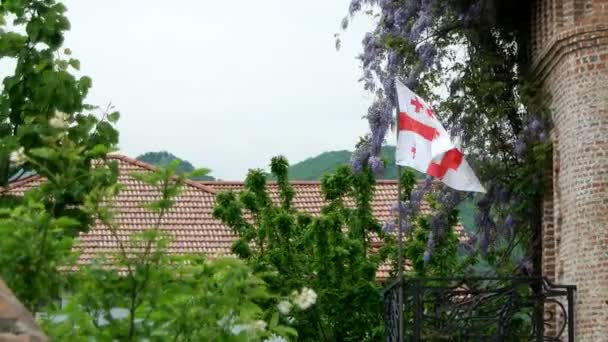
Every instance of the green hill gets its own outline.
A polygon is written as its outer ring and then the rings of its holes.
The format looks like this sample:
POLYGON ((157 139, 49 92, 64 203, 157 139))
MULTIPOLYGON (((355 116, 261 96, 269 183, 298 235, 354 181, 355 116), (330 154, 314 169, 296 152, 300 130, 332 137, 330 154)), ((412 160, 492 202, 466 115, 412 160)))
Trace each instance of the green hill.
POLYGON ((318 180, 323 174, 335 171, 338 166, 349 163, 352 152, 344 150, 339 151, 334 151, 321 153, 320 155, 313 157, 292 165, 289 168, 289 178, 293 180, 318 180))
MULTIPOLYGON (((138 160, 152 165, 159 166, 164 166, 168 164, 174 160, 178 160, 181 162, 176 171, 178 173, 186 173, 194 171, 195 167, 191 163, 176 156, 166 151, 162 151, 158 152, 148 152, 141 155, 136 158, 138 160)), ((206 175, 199 177, 194 177, 193 180, 204 181, 211 180, 215 180, 213 177, 206 175)))
MULTIPOLYGON (((289 169, 289 178, 292 180, 319 180, 323 174, 334 172, 338 166, 349 163, 351 158, 352 152, 344 150, 325 152, 319 155, 291 165, 289 169)), ((397 168, 395 164, 395 146, 384 146, 382 150, 382 158, 385 162, 386 168, 383 174, 378 176, 379 179, 397 179, 397 168)), ((474 200, 465 200, 459 207, 460 212, 459 217, 460 221, 469 232, 474 232, 475 228, 474 218, 476 209, 474 200)), ((424 174, 414 171, 419 178, 423 178, 424 174)))
MULTIPOLYGON (((291 165, 289 169, 289 176, 291 180, 319 180, 323 174, 334 172, 338 166, 345 164, 349 164, 352 155, 351 151, 342 150, 336 151, 324 152, 319 155, 291 165)), ((384 146, 382 149, 382 158, 385 162, 386 168, 384 173, 378 176, 379 179, 397 179, 397 168, 395 164, 395 146, 384 146)), ((418 177, 422 177, 421 173, 416 172, 418 177)))

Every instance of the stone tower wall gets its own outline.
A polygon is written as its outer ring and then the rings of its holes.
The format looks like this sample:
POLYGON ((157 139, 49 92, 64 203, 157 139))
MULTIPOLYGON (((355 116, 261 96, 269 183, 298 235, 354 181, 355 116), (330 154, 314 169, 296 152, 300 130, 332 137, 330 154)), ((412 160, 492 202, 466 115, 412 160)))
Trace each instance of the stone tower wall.
POLYGON ((531 71, 536 79, 541 81, 544 89, 548 93, 553 116, 554 128, 552 134, 554 148, 552 178, 553 190, 547 194, 543 209, 543 274, 560 283, 577 285, 575 309, 575 333, 577 341, 608 341, 608 0, 534 0, 532 4, 532 39, 531 50, 533 62, 531 71))

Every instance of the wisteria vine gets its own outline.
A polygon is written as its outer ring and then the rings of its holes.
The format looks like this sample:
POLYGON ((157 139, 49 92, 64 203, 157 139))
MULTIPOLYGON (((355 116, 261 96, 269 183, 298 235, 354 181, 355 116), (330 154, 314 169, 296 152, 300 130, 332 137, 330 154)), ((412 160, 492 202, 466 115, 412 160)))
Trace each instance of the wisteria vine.
MULTIPOLYGON (((344 30, 357 14, 365 13, 374 16, 377 23, 374 30, 366 34, 362 41, 363 51, 359 57, 363 70, 361 81, 365 89, 376 94, 374 103, 369 107, 366 117, 369 123, 370 133, 358 146, 350 161, 355 172, 368 165, 376 172, 383 172, 383 165, 378 156, 393 122, 397 102, 393 80, 398 79, 434 104, 435 111, 452 134, 458 137, 466 154, 488 191, 479 201, 476 222, 479 233, 477 240, 479 249, 485 252, 505 241, 507 251, 520 241, 527 241, 527 247, 533 251, 540 227, 539 212, 543 189, 543 175, 550 160, 551 146, 549 136, 551 125, 550 116, 536 86, 527 76, 529 31, 529 4, 521 0, 352 0, 342 26, 344 30)), ((432 255, 434 238, 441 236, 446 226, 446 213, 454 208, 465 196, 452 191, 433 194, 444 210, 431 217, 432 228, 424 258, 428 258, 432 255)), ((407 204, 396 204, 396 211, 406 216, 421 202, 417 195, 430 189, 423 184, 417 187, 407 204)), ((385 225, 385 231, 394 228, 390 222, 385 225)), ((409 221, 404 219, 404 230, 408 229, 409 221)))

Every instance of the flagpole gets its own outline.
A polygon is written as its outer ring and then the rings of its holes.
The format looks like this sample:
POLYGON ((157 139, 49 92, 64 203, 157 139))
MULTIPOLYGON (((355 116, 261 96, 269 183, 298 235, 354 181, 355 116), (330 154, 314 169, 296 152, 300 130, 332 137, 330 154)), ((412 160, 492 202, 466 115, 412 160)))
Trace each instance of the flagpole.
MULTIPOLYGON (((401 176, 402 170, 401 166, 397 164, 397 183, 398 193, 397 204, 399 209, 398 212, 398 283, 398 340, 400 342, 404 341, 403 306, 403 236, 401 208, 402 196, 401 176)), ((399 139, 399 110, 397 107, 396 112, 395 132, 396 130, 396 149, 399 139)))

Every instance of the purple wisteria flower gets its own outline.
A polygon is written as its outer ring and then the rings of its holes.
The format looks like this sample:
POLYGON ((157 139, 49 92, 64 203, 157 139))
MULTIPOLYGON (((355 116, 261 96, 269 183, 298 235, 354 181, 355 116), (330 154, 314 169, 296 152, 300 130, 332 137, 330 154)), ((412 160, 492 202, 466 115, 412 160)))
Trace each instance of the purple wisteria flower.
POLYGON ((384 233, 388 233, 393 231, 394 227, 394 225, 393 223, 389 221, 385 221, 382 229, 384 233))
POLYGON ((370 157, 368 162, 371 169, 374 174, 379 175, 384 173, 384 169, 385 169, 384 163, 380 158, 376 156, 371 156, 373 157, 370 157))
POLYGON ((371 134, 370 155, 376 156, 380 153, 382 145, 385 139, 388 130, 393 120, 392 111, 392 105, 386 100, 384 101, 377 101, 368 109, 368 113, 366 117, 370 126, 371 134))
POLYGON ((505 220, 503 227, 504 233, 508 236, 512 236, 513 234, 515 223, 515 221, 512 215, 508 215, 505 220))
POLYGON ((425 266, 430 262, 431 254, 428 250, 425 250, 423 256, 423 262, 425 266))
POLYGON ((489 240, 489 236, 488 232, 481 232, 479 242, 479 246, 480 250, 484 251, 484 252, 488 250, 490 242, 489 240))
MULTIPOLYGON (((390 50, 387 55, 387 69, 395 73, 398 68, 399 59, 398 58, 398 53, 394 50, 390 50)), ((391 79, 388 80, 391 81, 391 79)))
POLYGON ((361 10, 361 0, 352 0, 349 6, 349 14, 352 15, 361 10))
POLYGON ((402 221, 400 227, 403 234, 407 234, 409 233, 412 226, 410 221, 409 219, 405 219, 403 220, 402 221))
POLYGON ((411 213, 411 208, 409 204, 409 203, 401 201, 402 202, 394 203, 391 209, 391 213, 402 215, 400 216, 405 217, 411 213))
POLYGON ((341 23, 341 27, 344 31, 345 30, 348 28, 349 22, 349 21, 347 17, 346 17, 344 18, 343 19, 341 23))
POLYGON ((351 168, 356 175, 362 171, 370 156, 370 147, 368 143, 363 143, 354 152, 351 157, 351 168))
POLYGON ((496 199, 498 203, 506 204, 510 202, 511 196, 509 189, 502 187, 497 192, 496 199))
POLYGON ((432 23, 432 18, 430 13, 421 11, 416 21, 412 27, 410 34, 410 40, 417 41, 425 30, 427 30, 432 23))
POLYGON ((526 144, 522 139, 518 139, 515 143, 514 147, 514 151, 517 156, 521 157, 525 154, 527 150, 527 146, 526 144))
POLYGON ((433 44, 429 43, 426 43, 422 45, 417 49, 418 56, 419 55, 422 62, 427 67, 433 64, 437 51, 433 44))
POLYGON ((461 13, 459 17, 465 27, 469 26, 476 22, 480 20, 482 14, 483 6, 482 0, 477 1, 471 5, 465 13, 461 13))
POLYGON ((542 124, 541 121, 536 118, 532 120, 528 125, 529 130, 534 134, 538 134, 542 128, 542 124))

